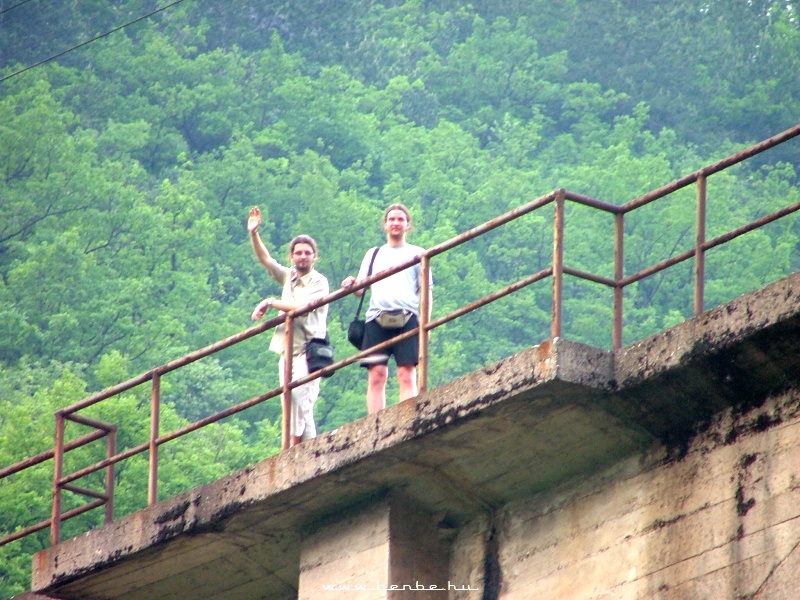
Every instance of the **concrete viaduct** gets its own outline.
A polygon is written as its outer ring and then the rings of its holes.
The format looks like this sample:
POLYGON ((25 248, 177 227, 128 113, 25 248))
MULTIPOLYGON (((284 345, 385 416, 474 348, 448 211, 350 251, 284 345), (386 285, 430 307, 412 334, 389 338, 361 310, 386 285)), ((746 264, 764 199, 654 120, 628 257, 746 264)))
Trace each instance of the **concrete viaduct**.
POLYGON ((347 600, 404 598, 492 600, 545 599, 797 599, 800 588, 800 274, 796 274, 615 353, 554 338, 419 396, 325 434, 212 483, 202 486, 42 551, 34 556, 32 591, 18 598, 94 600, 209 600, 294 599, 347 600))

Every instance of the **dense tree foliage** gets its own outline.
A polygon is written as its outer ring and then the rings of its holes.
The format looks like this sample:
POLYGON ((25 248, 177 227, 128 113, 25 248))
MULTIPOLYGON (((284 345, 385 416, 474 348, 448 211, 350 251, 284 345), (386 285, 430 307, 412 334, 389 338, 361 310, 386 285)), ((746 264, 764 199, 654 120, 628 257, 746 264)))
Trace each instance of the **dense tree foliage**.
MULTIPOLYGON (((53 447, 53 412, 92 393, 244 329, 257 300, 278 290, 252 255, 244 226, 249 206, 260 204, 264 218, 262 237, 278 257, 286 257, 288 241, 299 232, 314 235, 320 246, 319 268, 334 286, 356 270, 366 249, 382 242, 381 212, 389 202, 402 201, 413 210, 412 242, 428 248, 559 187, 619 205, 791 126, 800 112, 800 16, 793 0, 628 2, 479 0, 467 5, 449 0, 258 2, 227 0, 176 3, 165 11, 149 0, 62 2, 0 0, 0 467, 53 447)), ((552 263, 552 207, 529 215, 433 260, 437 317, 552 263)), ((549 337, 552 306, 550 284, 540 283, 467 315, 432 334, 431 385, 441 383, 549 337)), ((162 431, 172 430, 277 386, 277 356, 266 352, 267 336, 259 336, 164 377, 162 431)), ((169 496, 266 457, 279 449, 280 406, 273 400, 163 447, 159 495, 169 496)), ((795 142, 709 179, 709 238, 798 200, 799 145, 795 142)), ((709 307, 800 268, 800 220, 789 217, 710 253, 706 270, 709 307)), ((689 248, 694 241, 694 192, 689 188, 626 219, 626 274, 637 271, 689 248)), ((626 292, 625 339, 631 342, 691 316, 690 263, 640 281, 626 292)), ((570 204, 566 215, 566 264, 607 277, 613 276, 613 221, 608 215, 570 204)), ((0 481, 0 535, 48 518, 52 476, 48 465, 0 481)), ((565 292, 565 336, 600 347, 610 346, 611 292, 568 277, 565 292)), ((365 375, 355 365, 324 381, 316 412, 320 430, 330 430, 364 415, 365 375)), ((145 442, 149 431, 149 390, 144 385, 86 412, 118 425, 122 449, 145 442)), ((0 549, 0 597, 28 587, 30 554, 48 543, 47 531, 0 549)), ((116 514, 128 514, 146 503, 147 458, 140 455, 118 467, 116 514)), ((344 333, 357 303, 350 296, 331 307, 330 334, 340 356, 349 352, 344 333)), ((99 444, 74 453, 69 464, 86 465, 103 455, 99 444)), ((65 536, 97 524, 101 516, 90 513, 68 523, 65 536)))

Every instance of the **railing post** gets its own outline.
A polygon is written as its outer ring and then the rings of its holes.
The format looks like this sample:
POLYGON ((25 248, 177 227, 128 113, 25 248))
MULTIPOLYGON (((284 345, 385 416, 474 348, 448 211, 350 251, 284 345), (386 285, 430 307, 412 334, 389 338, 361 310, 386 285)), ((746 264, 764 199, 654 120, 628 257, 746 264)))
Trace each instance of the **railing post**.
MULTIPOLYGON (((113 462, 106 469, 106 492, 105 515, 105 524, 113 522, 114 516, 114 488, 115 466, 113 462)), ((108 431, 107 440, 107 459, 113 457, 116 452, 116 427, 108 431)))
POLYGON ((418 384, 418 392, 421 393, 427 390, 428 374, 429 332, 427 325, 430 319, 431 304, 430 301, 430 257, 426 255, 421 256, 419 322, 419 361, 418 384))
POLYGON ((624 276, 624 213, 620 212, 615 214, 615 246, 614 253, 615 269, 614 278, 615 282, 614 291, 614 300, 612 340, 612 346, 613 350, 618 350, 622 347, 623 339, 623 318, 624 288, 621 282, 624 276))
POLYGON ((60 412, 56 412, 56 428, 55 437, 54 462, 53 501, 51 519, 51 545, 57 544, 60 539, 61 507, 61 486, 60 482, 63 472, 64 440, 65 420, 64 415, 60 412))
POLYGON ((704 310, 704 287, 705 253, 704 247, 705 241, 706 217, 707 183, 707 176, 702 172, 698 177, 697 182, 696 232, 695 247, 694 300, 694 316, 699 316, 704 310))
POLYGON ((148 482, 148 506, 154 505, 157 501, 158 456, 158 440, 160 428, 160 372, 157 370, 153 372, 151 398, 151 423, 149 445, 149 454, 150 460, 148 482))
POLYGON ((555 199, 554 232, 553 269, 553 316, 551 328, 551 338, 561 337, 562 329, 563 272, 564 230, 564 207, 565 191, 562 189, 557 192, 555 199))
POLYGON ((283 382, 282 399, 282 442, 281 447, 283 451, 290 447, 290 433, 291 389, 288 387, 292 380, 293 362, 293 339, 294 321, 291 315, 287 315, 285 323, 284 348, 283 382))

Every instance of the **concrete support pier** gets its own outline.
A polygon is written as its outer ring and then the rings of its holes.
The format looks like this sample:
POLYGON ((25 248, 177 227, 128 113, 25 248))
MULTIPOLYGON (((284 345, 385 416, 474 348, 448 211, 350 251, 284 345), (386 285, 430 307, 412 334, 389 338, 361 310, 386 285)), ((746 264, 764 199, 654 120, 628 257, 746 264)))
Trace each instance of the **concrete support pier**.
POLYGON ((321 597, 332 600, 353 600, 354 594, 365 600, 390 600, 400 598, 418 600, 447 597, 441 593, 448 588, 449 548, 433 517, 407 498, 392 495, 366 503, 339 517, 317 525, 314 532, 302 541, 300 559, 299 600, 315 600, 321 597))

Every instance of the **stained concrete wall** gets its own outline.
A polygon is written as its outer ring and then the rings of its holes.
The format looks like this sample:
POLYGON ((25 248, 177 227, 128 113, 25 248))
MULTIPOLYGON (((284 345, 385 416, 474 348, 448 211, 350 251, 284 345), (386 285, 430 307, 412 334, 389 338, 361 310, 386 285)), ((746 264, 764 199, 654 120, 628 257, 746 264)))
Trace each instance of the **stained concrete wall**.
POLYGON ((329 523, 321 523, 301 544, 298 599, 303 600, 314 600, 322 595, 331 600, 352 600, 354 593, 362 600, 386 600, 386 590, 378 588, 377 584, 385 586, 389 580, 390 508, 388 502, 381 501, 359 508, 329 523))
POLYGON ((327 600, 389 600, 401 598, 405 600, 422 600, 429 597, 430 590, 447 590, 449 540, 441 539, 434 516, 402 494, 389 494, 336 516, 314 524, 301 544, 298 599, 313 600, 323 597, 327 600))
POLYGON ((633 599, 656 598, 661 600, 738 599, 790 600, 800 597, 800 391, 794 389, 767 400, 761 407, 740 415, 732 408, 717 416, 712 425, 692 442, 687 453, 673 458, 666 446, 660 446, 641 456, 632 457, 596 475, 535 496, 514 501, 464 527, 452 546, 450 580, 467 582, 479 591, 450 593, 450 600, 504 600, 633 599), (498 541, 494 557, 486 545, 493 527, 498 541), (484 590, 486 576, 500 583, 487 595, 484 590))

